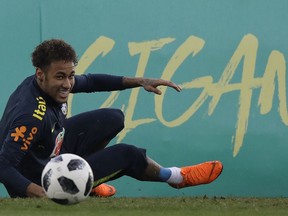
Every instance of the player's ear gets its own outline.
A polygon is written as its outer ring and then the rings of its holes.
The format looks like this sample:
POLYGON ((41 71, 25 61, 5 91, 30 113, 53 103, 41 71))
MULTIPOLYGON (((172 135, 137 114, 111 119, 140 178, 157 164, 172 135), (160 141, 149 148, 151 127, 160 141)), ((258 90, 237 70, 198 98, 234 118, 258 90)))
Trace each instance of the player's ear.
POLYGON ((40 68, 36 68, 36 72, 35 75, 36 73, 36 78, 40 81, 42 82, 44 79, 44 71, 40 68))

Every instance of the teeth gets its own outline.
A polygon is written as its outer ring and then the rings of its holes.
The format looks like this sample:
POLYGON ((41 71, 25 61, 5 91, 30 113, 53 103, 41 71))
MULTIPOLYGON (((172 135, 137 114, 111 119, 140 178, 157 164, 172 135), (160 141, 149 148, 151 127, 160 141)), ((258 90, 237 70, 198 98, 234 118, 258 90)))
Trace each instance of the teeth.
POLYGON ((65 92, 65 93, 70 91, 68 90, 60 90, 60 92, 65 92))
POLYGON ((69 90, 60 90, 59 93, 63 96, 65 97, 69 95, 69 90))

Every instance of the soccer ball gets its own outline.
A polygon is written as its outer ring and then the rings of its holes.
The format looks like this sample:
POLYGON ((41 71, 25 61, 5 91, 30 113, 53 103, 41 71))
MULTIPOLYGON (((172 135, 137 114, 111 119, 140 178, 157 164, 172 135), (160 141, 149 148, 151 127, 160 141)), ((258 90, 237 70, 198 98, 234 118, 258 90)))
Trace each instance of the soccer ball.
POLYGON ((81 157, 76 155, 67 153, 59 155, 51 159, 46 165, 42 172, 41 181, 42 186, 47 196, 52 200, 57 203, 66 205, 79 203, 88 197, 92 189, 94 179, 92 170, 88 163, 81 157))

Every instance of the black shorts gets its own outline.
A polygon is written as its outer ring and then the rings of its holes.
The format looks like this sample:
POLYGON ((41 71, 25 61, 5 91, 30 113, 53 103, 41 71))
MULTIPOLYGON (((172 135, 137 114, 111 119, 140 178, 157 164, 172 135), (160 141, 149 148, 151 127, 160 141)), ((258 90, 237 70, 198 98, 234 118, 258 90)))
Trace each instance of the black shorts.
POLYGON ((82 113, 66 119, 64 123, 65 133, 64 141, 61 149, 61 153, 73 153, 78 155, 84 157, 88 155, 101 149, 105 148, 109 141, 115 137, 124 127, 124 116, 121 110, 116 109, 104 108, 82 113))
POLYGON ((119 178, 123 175, 127 175, 137 179, 140 179, 144 169, 147 167, 146 156, 146 150, 130 145, 121 143, 106 147, 110 140, 114 138, 124 127, 124 116, 121 110, 108 108, 104 108, 79 114, 67 119, 64 124, 65 132, 64 142, 62 146, 61 153, 71 153, 76 154, 86 159, 92 168, 96 184, 113 179, 119 178))

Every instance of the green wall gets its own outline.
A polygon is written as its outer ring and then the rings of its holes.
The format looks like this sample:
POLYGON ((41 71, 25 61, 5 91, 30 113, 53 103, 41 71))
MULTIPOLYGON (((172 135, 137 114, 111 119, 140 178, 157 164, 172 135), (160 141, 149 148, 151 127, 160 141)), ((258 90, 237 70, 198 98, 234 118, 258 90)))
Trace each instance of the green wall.
MULTIPOLYGON (((163 96, 156 96, 141 89, 136 89, 115 93, 79 94, 70 98, 72 115, 100 107, 113 107, 122 109, 126 115, 126 129, 111 143, 120 142, 134 144, 148 149, 148 154, 162 165, 169 166, 181 166, 199 163, 208 160, 221 160, 224 165, 224 171, 220 178, 212 184, 180 190, 173 189, 165 184, 140 182, 125 177, 111 183, 117 187, 117 196, 247 196, 268 197, 288 195, 287 172, 286 166, 288 161, 287 128, 288 122, 286 94, 286 57, 288 53, 288 31, 286 26, 288 19, 288 0, 217 0, 183 0, 179 1, 165 0, 144 1, 126 0, 113 1, 109 0, 0 0, 0 60, 1 64, 0 97, 0 109, 2 113, 9 95, 25 76, 35 73, 30 61, 30 55, 35 46, 45 39, 61 38, 72 44, 78 53, 80 61, 76 73, 106 73, 130 76, 160 77, 174 81, 183 87, 181 94, 162 87, 163 96)), ((0 196, 7 196, 3 186, 0 196)))

